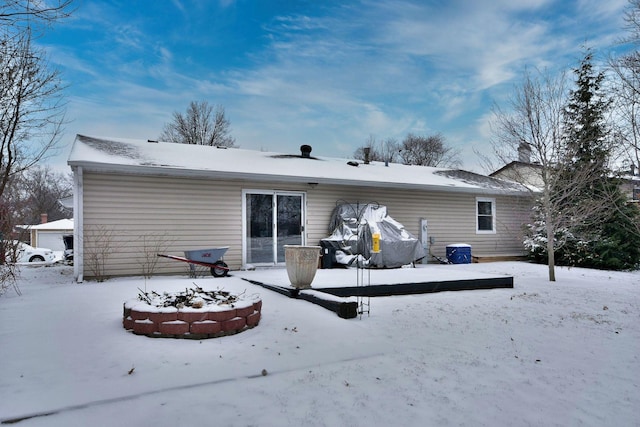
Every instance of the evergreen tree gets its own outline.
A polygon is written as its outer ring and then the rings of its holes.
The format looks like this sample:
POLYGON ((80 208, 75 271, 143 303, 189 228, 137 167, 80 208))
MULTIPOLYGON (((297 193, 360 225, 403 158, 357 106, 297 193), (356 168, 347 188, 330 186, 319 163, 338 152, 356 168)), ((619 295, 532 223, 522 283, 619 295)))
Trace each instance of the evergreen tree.
POLYGON ((592 51, 587 51, 579 67, 574 70, 576 77, 576 88, 570 92, 569 100, 564 115, 564 130, 563 137, 566 150, 565 162, 571 166, 567 169, 568 173, 574 173, 585 168, 590 171, 592 180, 585 180, 585 188, 589 187, 595 182, 603 182, 610 174, 608 163, 611 151, 608 125, 605 116, 611 105, 611 99, 606 96, 602 88, 605 76, 602 71, 596 73, 592 66, 593 56, 592 51))
MULTIPOLYGON (((563 145, 565 149, 564 164, 562 180, 570 180, 579 186, 573 197, 564 202, 587 206, 593 205, 593 200, 601 200, 606 203, 608 197, 617 190, 617 185, 612 185, 610 179, 609 160, 611 149, 608 126, 604 117, 612 102, 603 94, 602 85, 606 76, 602 71, 596 72, 593 67, 593 53, 588 49, 578 68, 574 70, 576 76, 575 89, 570 92, 569 99, 564 113, 563 134, 563 145), (582 179, 574 179, 578 173, 582 179)), ((578 242, 597 239, 600 231, 596 225, 602 222, 610 211, 598 209, 585 221, 569 230, 578 242)))

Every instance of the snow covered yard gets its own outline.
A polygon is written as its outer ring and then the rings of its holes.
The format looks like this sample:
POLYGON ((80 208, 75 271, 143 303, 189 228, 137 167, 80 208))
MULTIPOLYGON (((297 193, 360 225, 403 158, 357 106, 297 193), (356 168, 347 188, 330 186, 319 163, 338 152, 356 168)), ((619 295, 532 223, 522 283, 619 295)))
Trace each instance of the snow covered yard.
MULTIPOLYGON (((287 298, 241 280, 242 271, 227 278, 161 277, 145 281, 140 278, 113 279, 103 283, 74 284, 70 267, 22 268, 21 297, 10 291, 0 300, 0 421, 40 414, 17 424, 27 426, 127 426, 131 425, 310 426, 540 425, 631 426, 640 424, 640 273, 623 273, 577 269, 558 269, 558 283, 548 283, 545 266, 514 262, 445 266, 466 272, 514 275, 515 288, 372 298, 370 317, 347 320, 309 302, 287 298), (204 288, 260 294, 263 301, 261 324, 236 335, 202 341, 152 338, 130 334, 122 328, 122 303, 138 294, 138 289, 177 291, 195 284, 204 288)), ((395 271, 410 280, 439 265, 395 271)), ((343 283, 355 283, 355 271, 345 269, 343 283)))

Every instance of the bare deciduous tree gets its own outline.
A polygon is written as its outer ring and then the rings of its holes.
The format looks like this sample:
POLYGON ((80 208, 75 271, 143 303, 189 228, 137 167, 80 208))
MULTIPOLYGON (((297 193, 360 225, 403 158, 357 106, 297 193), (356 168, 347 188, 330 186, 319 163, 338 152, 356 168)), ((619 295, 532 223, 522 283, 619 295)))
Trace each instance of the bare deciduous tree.
MULTIPOLYGON (((42 33, 44 29, 60 19, 69 16, 71 0, 36 1, 30 0, 6 0, 0 3, 0 209, 10 211, 10 203, 5 194, 10 183, 20 173, 28 169, 42 160, 58 141, 64 119, 64 112, 62 100, 62 87, 58 72, 48 65, 44 51, 36 48, 33 43, 33 38, 42 33)), ((1 223, 0 236, 12 236, 15 224, 11 215, 1 223)), ((11 266, 4 263, 3 251, 0 255, 0 264, 3 270, 0 278, 4 287, 4 279, 16 276, 11 266)))
POLYGON ((49 166, 37 166, 16 177, 16 181, 12 186, 15 190, 6 196, 15 200, 13 215, 22 224, 33 224, 38 222, 42 213, 47 213, 49 222, 73 216, 71 210, 61 205, 60 200, 73 194, 71 176, 53 171, 49 166))
MULTIPOLYGON (((534 77, 527 70, 522 85, 516 88, 505 110, 496 105, 494 109, 494 120, 492 124, 493 139, 492 143, 496 156, 505 164, 510 163, 516 150, 524 148, 529 150, 532 162, 540 166, 539 170, 542 186, 540 194, 542 219, 546 220, 547 236, 553 236, 560 225, 553 222, 556 217, 551 195, 552 189, 556 187, 555 182, 556 178, 555 169, 561 162, 562 152, 562 115, 567 93, 565 76, 555 79, 546 74, 539 73, 534 77)), ((549 256, 549 279, 555 282, 554 239, 548 239, 547 249, 549 256)), ((523 170, 515 169, 512 174, 512 180, 527 185, 532 179, 524 174, 530 169, 523 170)))
MULTIPOLYGON (((625 15, 624 19, 626 28, 629 32, 629 34, 625 41, 636 43, 640 42, 640 0, 628 0, 628 6, 625 15)), ((630 54, 637 58, 637 52, 630 54)))
POLYGON ((357 159, 364 160, 367 156, 369 161, 376 161, 393 163, 399 160, 400 145, 394 138, 388 138, 385 140, 378 140, 372 135, 370 135, 366 143, 354 151, 354 157, 357 159), (365 149, 369 150, 368 157, 365 153, 365 149))
MULTIPOLYGON (((631 51, 618 57, 610 57, 609 64, 611 79, 610 85, 613 102, 613 116, 611 121, 614 132, 614 137, 618 145, 617 159, 622 159, 621 167, 624 173, 637 176, 640 172, 640 52, 637 48, 640 44, 640 0, 628 0, 628 5, 625 14, 625 27, 628 32, 628 36, 621 40, 621 44, 630 44, 635 48, 631 51)), ((627 218, 635 227, 633 234, 640 236, 640 223, 633 218, 627 218)), ((621 215, 626 216, 627 210, 618 210, 621 215)))
POLYGON ((58 141, 64 116, 62 100, 62 87, 58 71, 50 68, 44 52, 34 47, 32 40, 35 26, 40 18, 46 25, 66 15, 65 8, 69 7, 70 1, 60 2, 54 7, 45 6, 45 2, 38 2, 11 0, 0 7, 0 87, 0 198, 10 177, 14 174, 27 169, 41 160, 58 141))
POLYGON ((0 5, 0 25, 5 26, 12 26, 29 21, 34 21, 41 24, 51 24, 60 19, 70 16, 70 8, 72 0, 43 1, 23 0, 4 0, 2 5, 0 5))
MULTIPOLYGON (((614 118, 612 122, 615 128, 615 135, 621 145, 622 150, 632 171, 638 171, 640 167, 640 53, 638 49, 616 58, 610 58, 609 64, 613 77, 611 86, 614 102, 614 118)), ((629 32, 629 36, 622 41, 622 43, 630 43, 637 46, 640 42, 640 0, 630 0, 625 15, 626 28, 629 32)))
POLYGON ((159 138, 164 141, 176 143, 190 144, 223 147, 235 147, 235 138, 230 135, 230 123, 225 114, 224 108, 220 105, 215 106, 215 110, 207 101, 192 101, 187 109, 186 114, 174 112, 172 121, 166 124, 159 138))
POLYGON ((420 136, 409 133, 403 141, 400 147, 400 157, 404 164, 437 167, 458 167, 461 163, 458 157, 460 152, 453 148, 446 146, 444 138, 441 134, 429 136, 420 136))
POLYGON ((440 133, 432 136, 421 136, 409 133, 401 143, 391 137, 385 140, 377 140, 371 135, 365 145, 358 148, 354 154, 355 158, 365 160, 365 148, 369 150, 368 157, 370 161, 377 161, 393 163, 398 162, 408 165, 413 165, 439 167, 458 167, 460 163, 458 151, 450 147, 446 146, 444 138, 440 133))
POLYGON ((638 171, 640 167, 640 69, 636 70, 626 67, 624 59, 612 60, 610 64, 614 76, 611 87, 614 101, 613 119, 612 121, 615 131, 615 137, 620 144, 621 156, 632 173, 638 171))

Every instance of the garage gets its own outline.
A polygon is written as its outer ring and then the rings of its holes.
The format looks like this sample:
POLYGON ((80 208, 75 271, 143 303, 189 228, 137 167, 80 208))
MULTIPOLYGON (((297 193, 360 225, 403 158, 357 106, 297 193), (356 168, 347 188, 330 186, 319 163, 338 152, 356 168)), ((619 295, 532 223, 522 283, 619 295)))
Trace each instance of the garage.
POLYGON ((72 219, 64 219, 40 224, 29 227, 31 236, 31 246, 50 249, 53 251, 64 251, 65 248, 63 240, 63 235, 73 234, 74 225, 72 219))

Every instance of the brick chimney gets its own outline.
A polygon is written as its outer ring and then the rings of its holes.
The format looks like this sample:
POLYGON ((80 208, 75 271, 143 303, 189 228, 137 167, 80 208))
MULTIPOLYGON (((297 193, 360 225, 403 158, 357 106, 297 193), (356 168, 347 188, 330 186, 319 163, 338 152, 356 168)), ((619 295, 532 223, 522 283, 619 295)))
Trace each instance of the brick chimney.
POLYGON ((41 224, 44 224, 48 222, 48 214, 46 213, 41 213, 40 218, 41 224))
POLYGON ((531 146, 527 143, 522 142, 519 146, 517 150, 518 152, 518 161, 524 163, 531 163, 531 151, 532 153, 531 146))

